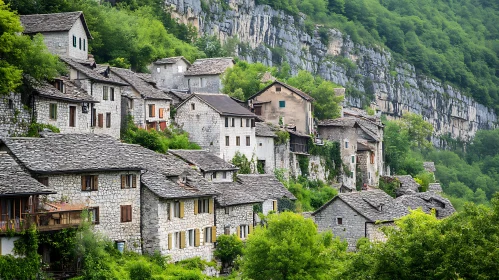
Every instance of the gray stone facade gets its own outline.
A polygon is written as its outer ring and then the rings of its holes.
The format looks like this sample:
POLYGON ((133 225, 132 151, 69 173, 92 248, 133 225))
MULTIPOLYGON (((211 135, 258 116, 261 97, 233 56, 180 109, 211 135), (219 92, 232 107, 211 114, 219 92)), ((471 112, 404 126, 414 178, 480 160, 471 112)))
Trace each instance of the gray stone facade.
POLYGON ((49 201, 59 202, 66 201, 70 204, 75 205, 82 205, 86 207, 99 207, 99 223, 95 225, 94 230, 99 232, 114 241, 125 241, 126 249, 137 252, 141 252, 141 237, 140 226, 141 222, 140 207, 140 187, 135 188, 121 189, 121 175, 135 175, 139 183, 140 181, 140 172, 136 171, 120 172, 110 172, 100 171, 100 172, 80 174, 46 175, 41 175, 38 177, 48 177, 48 186, 58 193, 48 196, 49 201), (98 175, 98 190, 94 191, 82 191, 82 175, 98 175), (131 222, 121 222, 120 215, 122 205, 132 205, 132 218, 131 222))
POLYGON ((221 93, 222 89, 221 75, 200 75, 198 76, 186 76, 184 79, 184 84, 191 92, 208 93, 221 93))
POLYGON ((0 137, 11 136, 16 136, 21 135, 27 132, 29 124, 31 123, 31 112, 25 107, 21 101, 21 94, 11 93, 10 95, 6 96, 0 98, 0 137))
POLYGON ((125 90, 125 94, 127 97, 123 96, 121 104, 121 116, 123 121, 121 125, 125 125, 126 116, 130 115, 133 117, 134 123, 137 127, 145 129, 153 123, 154 128, 159 129, 163 127, 170 127, 170 100, 150 100, 141 98, 140 95, 133 93, 129 91, 125 90), (154 117, 150 117, 149 105, 154 105, 155 110, 154 117), (161 118, 159 110, 163 109, 163 115, 161 118))
MULTIPOLYGON (((156 249, 163 255, 169 255, 174 262, 189 258, 199 257, 210 262, 213 257, 214 243, 210 242, 205 242, 205 235, 207 231, 211 231, 215 224, 214 213, 201 213, 195 214, 194 209, 195 198, 173 200, 169 200, 160 198, 147 188, 143 187, 141 196, 142 206, 141 213, 144 218, 142 226, 143 248, 144 252, 153 253, 156 249), (182 201, 184 206, 183 210, 184 216, 183 218, 173 216, 173 207, 175 201, 182 201), (189 229, 199 234, 199 246, 190 246, 188 235, 189 229), (185 232, 185 241, 184 248, 177 248, 177 243, 176 236, 180 236, 180 232, 185 232), (172 244, 168 245, 171 240, 172 244)), ((195 235, 194 239, 198 239, 195 235)))
POLYGON ((248 226, 248 232, 251 232, 254 223, 253 218, 253 204, 243 204, 239 205, 234 205, 216 208, 216 214, 217 236, 225 234, 239 234, 240 239, 246 239, 246 234, 241 235, 241 226, 243 226, 243 231, 245 227, 244 226, 248 226))
POLYGON ((92 130, 90 120, 91 116, 90 112, 83 113, 82 103, 78 103, 67 101, 51 99, 37 96, 35 98, 35 118, 37 123, 48 124, 59 128, 60 133, 90 133, 92 130), (76 112, 75 125, 74 127, 70 126, 70 106, 75 107, 76 112), (50 117, 50 107, 52 103, 57 109, 57 115, 55 119, 50 117))
POLYGON ((150 65, 149 69, 153 79, 156 83, 159 88, 168 89, 176 89, 183 90, 188 89, 187 85, 184 79, 184 74, 187 70, 190 65, 182 59, 178 59, 173 63, 162 63, 161 60, 150 65))

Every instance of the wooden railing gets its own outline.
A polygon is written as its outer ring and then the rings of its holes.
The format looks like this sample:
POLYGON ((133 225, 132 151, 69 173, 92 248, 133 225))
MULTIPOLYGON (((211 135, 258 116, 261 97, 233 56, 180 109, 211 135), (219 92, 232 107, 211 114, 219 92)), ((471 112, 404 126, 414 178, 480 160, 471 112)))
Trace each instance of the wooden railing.
POLYGON ((290 147, 291 152, 299 153, 308 154, 308 145, 306 144, 296 143, 292 143, 291 142, 290 147))
POLYGON ((51 212, 45 213, 37 213, 33 214, 29 213, 23 213, 19 219, 19 217, 13 218, 9 218, 8 214, 0 215, 0 233, 12 231, 16 232, 20 232, 29 228, 34 223, 39 231, 49 231, 62 229, 64 228, 77 227, 81 221, 80 217, 81 211, 72 211, 70 212, 59 212, 55 213, 51 212))

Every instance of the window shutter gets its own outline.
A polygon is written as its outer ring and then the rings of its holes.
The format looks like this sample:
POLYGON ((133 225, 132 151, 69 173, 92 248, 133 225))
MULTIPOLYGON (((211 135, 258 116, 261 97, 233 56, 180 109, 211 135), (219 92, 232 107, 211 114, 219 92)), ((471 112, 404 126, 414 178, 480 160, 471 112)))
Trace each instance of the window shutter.
POLYGON ((130 221, 131 223, 132 219, 132 206, 130 205, 126 208, 128 208, 128 217, 127 221, 130 221))
POLYGON ((155 105, 151 105, 151 110, 150 115, 151 117, 155 117, 155 105))
POLYGON ((164 108, 160 108, 159 111, 159 118, 163 118, 164 116, 164 108))
POLYGON ((277 213, 277 200, 274 200, 273 203, 273 211, 276 211, 277 213))
POLYGON ((248 234, 254 233, 253 232, 253 226, 251 223, 249 226, 248 234))
POLYGON ((198 201, 196 198, 194 201, 194 215, 197 215, 198 213, 198 201))
POLYGON ((102 128, 103 126, 103 114, 98 114, 98 127, 102 128))
POLYGON ((132 188, 136 188, 137 186, 137 177, 136 175, 132 175, 132 188))
POLYGON ((180 201, 180 211, 179 216, 180 218, 184 218, 184 201, 180 201))
POLYGON ((173 210, 172 207, 173 204, 173 209, 175 204, 176 203, 171 203, 167 204, 168 209, 169 207, 168 212, 168 219, 171 220, 172 220, 174 209, 173 210))
POLYGON ((86 190, 85 180, 85 176, 81 176, 81 188, 82 190, 86 190))
POLYGON ((240 226, 237 226, 236 229, 236 233, 238 238, 240 238, 240 226))
POLYGON ((96 175, 94 176, 93 177, 93 184, 94 182, 93 190, 96 190, 97 192, 98 188, 98 176, 96 175))
POLYGON ((211 242, 213 243, 216 242, 217 237, 216 234, 216 226, 212 226, 211 229, 212 233, 211 238, 212 238, 211 242))
POLYGON ((126 176, 128 175, 121 175, 121 189, 124 189, 126 185, 126 176))
POLYGON ((195 229, 195 247, 199 247, 200 245, 200 229, 195 229))
POLYGON ((168 250, 171 250, 172 248, 172 235, 170 232, 168 235, 168 250))
POLYGON ((212 214, 214 213, 214 205, 213 201, 214 203, 213 199, 209 199, 209 213, 212 214))
POLYGON ((124 214, 124 206, 120 206, 120 215, 121 217, 120 221, 123 222, 124 222, 125 219, 124 214))
POLYGON ((185 231, 181 231, 180 234, 180 247, 181 249, 185 248, 185 236, 186 232, 185 231))

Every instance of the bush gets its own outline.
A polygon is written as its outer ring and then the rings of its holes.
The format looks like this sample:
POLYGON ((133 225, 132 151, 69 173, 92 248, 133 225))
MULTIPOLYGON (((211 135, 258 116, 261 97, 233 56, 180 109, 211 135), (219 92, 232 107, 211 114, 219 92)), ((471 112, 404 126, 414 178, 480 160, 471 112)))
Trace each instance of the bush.
POLYGON ((232 265, 234 261, 237 257, 242 255, 243 246, 243 242, 237 236, 233 234, 234 235, 223 235, 217 238, 217 247, 214 253, 214 256, 219 259, 222 263, 222 265, 232 265))

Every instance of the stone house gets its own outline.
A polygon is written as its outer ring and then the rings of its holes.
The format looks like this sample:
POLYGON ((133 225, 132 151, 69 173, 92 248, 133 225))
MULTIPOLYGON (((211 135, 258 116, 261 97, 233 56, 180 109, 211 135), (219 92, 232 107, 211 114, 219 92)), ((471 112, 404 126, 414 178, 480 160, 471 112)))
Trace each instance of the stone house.
POLYGON ((41 138, 6 138, 0 150, 5 150, 15 158, 18 163, 34 177, 57 193, 48 195, 44 208, 52 215, 45 220, 43 225, 47 226, 52 224, 57 225, 61 228, 79 226, 82 211, 88 209, 91 214, 94 229, 116 242, 122 242, 128 250, 141 252, 141 238, 140 191, 141 169, 140 158, 129 144, 124 144, 108 135, 88 134, 57 134, 47 133, 41 138))
POLYGON ((396 192, 397 197, 400 196, 404 195, 408 195, 418 193, 421 186, 417 183, 411 175, 399 175, 397 176, 392 176, 392 177, 397 179, 400 183, 400 185, 396 192))
POLYGON ((275 139, 277 136, 273 129, 267 123, 261 122, 257 122, 255 129, 256 143, 257 141, 256 151, 257 167, 262 169, 266 174, 273 174, 276 165, 275 160, 275 139))
POLYGON ((32 119, 31 110, 26 106, 25 106, 27 102, 23 102, 22 95, 17 93, 12 93, 0 97, 0 137, 13 136, 23 135, 27 132, 32 119))
POLYGON ((54 80, 52 85, 47 82, 34 86, 32 97, 33 111, 33 119, 38 123, 53 125, 59 129, 61 133, 91 133, 91 127, 90 114, 89 110, 92 104, 97 103, 95 99, 84 90, 78 87, 75 82, 63 77, 59 77, 54 80))
POLYGON ((163 130, 169 127, 170 123, 170 112, 171 98, 165 93, 159 89, 144 76, 127 69, 111 67, 111 73, 122 79, 126 83, 130 85, 125 87, 124 86, 121 101, 121 111, 122 125, 125 125, 128 115, 132 116, 135 124, 138 128, 163 130))
POLYGON ((94 61, 88 60, 79 60, 60 56, 61 60, 65 62, 69 68, 69 79, 92 96, 97 103, 91 103, 89 108, 90 118, 90 132, 98 134, 105 134, 110 135, 116 138, 120 138, 121 120, 121 98, 123 87, 129 85, 111 74, 110 66, 99 66, 94 61))
POLYGON ((93 39, 87 26, 83 13, 79 11, 77 12, 71 12, 47 14, 21 15, 20 17, 21 23, 24 28, 23 34, 34 35, 39 33, 43 35, 44 42, 50 52, 57 55, 70 57, 78 59, 88 59, 88 40, 93 39))
POLYGON ((38 229, 42 231, 52 229, 52 227, 46 226, 41 226, 37 221, 43 220, 44 214, 40 213, 41 197, 51 194, 55 194, 55 191, 51 189, 34 179, 19 166, 15 159, 5 151, 0 151, 0 255, 13 254, 14 241, 19 237, 8 235, 8 230, 16 232, 20 232, 26 229, 33 223, 37 223, 38 229))
POLYGON ((196 143, 204 149, 214 154, 229 162, 238 151, 251 160, 255 152, 256 141, 255 140, 255 122, 256 116, 247 109, 241 106, 229 96, 222 94, 208 94, 194 93, 182 103, 178 105, 176 114, 175 121, 180 128, 189 133, 189 137, 191 141, 196 143))
POLYGON ((199 170, 201 174, 206 180, 218 183, 219 182, 232 182, 235 174, 239 168, 223 160, 217 156, 207 151, 203 150, 174 150, 170 149, 169 152, 183 160, 193 167, 199 170))
MULTIPOLYGON (((142 182, 143 187, 141 196, 142 202, 142 215, 145 219, 142 226, 143 246, 145 252, 152 253, 157 250, 163 255, 169 255, 174 262, 189 258, 200 257, 208 261, 212 259, 217 230, 215 223, 214 197, 216 192, 211 188, 211 184, 193 171, 175 176, 175 173, 164 174, 152 171, 148 171, 143 175, 142 182)), ((177 159, 179 165, 186 164, 177 159)))
POLYGON ((188 93, 188 90, 169 90, 167 93, 167 94, 172 100, 172 105, 176 107, 179 104, 186 100, 190 95, 190 93, 188 93))
POLYGON ((156 83, 159 88, 171 90, 178 89, 176 90, 189 89, 185 86, 184 79, 184 75, 185 73, 191 65, 182 55, 177 57, 172 57, 160 59, 154 62, 148 67, 153 79, 156 83))
POLYGON ((399 203, 383 191, 379 190, 371 190, 367 191, 344 193, 340 193, 313 213, 319 232, 330 231, 335 235, 348 242, 348 250, 355 250, 357 242, 360 238, 366 237, 372 241, 385 241, 387 237, 380 231, 380 227, 393 225, 395 220, 409 214, 407 207, 399 203))
POLYGON ((456 211, 451 202, 447 199, 434 192, 428 191, 429 192, 424 192, 407 195, 403 195, 395 199, 395 201, 411 209, 421 208, 424 212, 429 214, 434 211, 437 218, 441 219, 449 216, 456 212, 456 211))
POLYGON ((314 133, 313 120, 313 108, 312 104, 314 100, 311 96, 295 88, 276 80, 265 88, 248 99, 249 104, 255 114, 260 117, 265 121, 277 125, 284 125, 288 127, 294 127, 297 132, 309 135, 314 133))
POLYGON ((232 57, 226 57, 222 58, 215 58, 197 59, 184 74, 184 83, 187 88, 191 92, 220 93, 222 92, 222 76, 228 68, 233 67, 235 63, 232 57))

